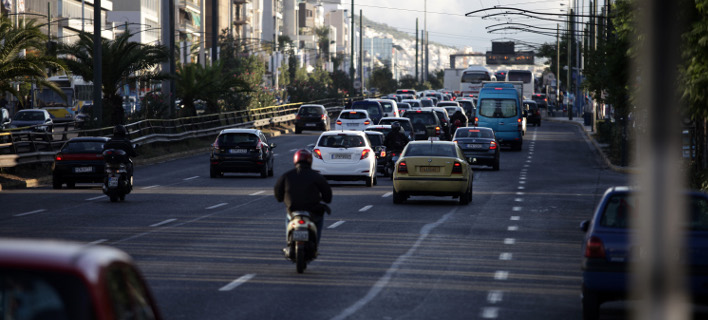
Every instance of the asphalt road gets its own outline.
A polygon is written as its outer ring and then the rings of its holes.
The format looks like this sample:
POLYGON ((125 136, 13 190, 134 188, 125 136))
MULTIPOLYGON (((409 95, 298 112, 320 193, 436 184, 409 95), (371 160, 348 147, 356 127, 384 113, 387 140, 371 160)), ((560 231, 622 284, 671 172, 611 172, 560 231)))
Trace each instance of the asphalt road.
MULTIPOLYGON (((282 136, 270 140, 277 143, 275 177, 264 179, 254 174, 235 174, 210 180, 207 154, 135 168, 136 187, 123 203, 112 203, 101 193, 99 185, 80 185, 75 189, 54 190, 48 187, 0 192, 0 235, 7 237, 56 238, 115 246, 131 254, 147 278, 165 319, 581 319, 580 290, 581 232, 578 227, 582 220, 589 219, 600 196, 610 186, 627 184, 627 177, 604 168, 597 154, 576 125, 544 122, 542 127, 529 127, 521 152, 502 150, 500 171, 475 166, 473 203, 462 207, 452 198, 414 197, 402 205, 393 205, 391 181, 379 176, 377 187, 367 188, 363 182, 350 183, 334 182, 333 214, 326 217, 319 258, 308 266, 304 274, 297 274, 294 265, 284 259, 280 250, 284 245, 284 206, 273 199, 272 188, 278 176, 292 167, 293 150, 315 142, 318 132, 282 136)), ((604 315, 612 319, 619 312, 609 307, 604 315)))

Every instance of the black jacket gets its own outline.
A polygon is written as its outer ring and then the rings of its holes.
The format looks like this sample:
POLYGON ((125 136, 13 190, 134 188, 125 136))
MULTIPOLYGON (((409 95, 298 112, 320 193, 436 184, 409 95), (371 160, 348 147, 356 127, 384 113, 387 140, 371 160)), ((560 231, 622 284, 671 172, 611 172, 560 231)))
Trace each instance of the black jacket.
POLYGON ((385 137, 384 143, 388 151, 401 151, 408 144, 409 140, 403 132, 400 130, 398 131, 392 131, 388 133, 385 137))
POLYGON ((310 211, 315 217, 324 215, 324 206, 320 202, 330 203, 332 199, 332 191, 326 179, 318 173, 312 170, 310 166, 305 164, 300 163, 293 169, 285 173, 279 178, 274 187, 274 195, 278 202, 285 202, 287 208, 287 212, 291 212, 299 210, 310 211))
POLYGON ((104 144, 104 151, 108 149, 119 149, 124 151, 129 157, 133 157, 137 156, 137 154, 131 143, 129 139, 116 137, 114 137, 104 144))

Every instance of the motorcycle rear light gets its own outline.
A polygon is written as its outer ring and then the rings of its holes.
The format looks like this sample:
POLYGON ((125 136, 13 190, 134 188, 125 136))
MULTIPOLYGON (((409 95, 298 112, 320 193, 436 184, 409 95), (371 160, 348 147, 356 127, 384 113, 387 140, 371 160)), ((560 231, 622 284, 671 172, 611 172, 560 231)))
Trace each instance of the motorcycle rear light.
POLYGON ((324 114, 323 115, 322 113, 321 118, 323 121, 326 117, 326 115, 324 114))
POLYGON ((305 222, 303 219, 299 219, 301 220, 298 220, 298 224, 302 225, 306 223, 305 222))
POLYGON ((462 167, 460 163, 459 162, 455 162, 453 166, 452 173, 453 174, 462 174, 462 167))
POLYGON ((606 256, 603 241, 599 238, 594 236, 589 238, 587 242, 584 256, 588 258, 605 258, 606 256))
POLYGON ((362 152, 360 159, 361 160, 362 160, 368 157, 371 150, 369 149, 364 149, 362 152))
POLYGON ((313 155, 317 158, 321 160, 323 160, 321 153, 322 152, 318 149, 314 149, 313 151, 313 155))
POLYGON ((494 150, 498 148, 496 147, 498 147, 496 142, 495 141, 491 141, 490 144, 489 150, 490 148, 490 150, 494 150))
POLYGON ((436 135, 439 135, 440 134, 440 130, 441 130, 439 126, 438 125, 435 129, 436 131, 436 135))
POLYGON ((62 161, 62 156, 61 154, 57 154, 55 157, 55 160, 58 161, 62 161))
POLYGON ((211 161, 211 164, 213 165, 217 165, 220 163, 217 161, 211 161))
POLYGON ((407 166, 406 162, 404 161, 403 161, 399 163, 398 168, 398 172, 401 173, 408 173, 407 166))
POLYGON ((384 158, 385 156, 386 158, 386 151, 383 151, 383 149, 380 153, 380 157, 384 158))

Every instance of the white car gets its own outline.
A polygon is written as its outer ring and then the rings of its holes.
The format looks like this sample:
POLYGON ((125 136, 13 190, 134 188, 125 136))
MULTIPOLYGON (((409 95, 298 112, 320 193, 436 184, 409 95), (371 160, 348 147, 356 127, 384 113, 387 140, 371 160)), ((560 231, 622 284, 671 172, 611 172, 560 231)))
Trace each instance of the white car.
POLYGON ((335 124, 335 130, 354 130, 363 131, 367 127, 373 123, 367 111, 358 109, 348 109, 342 111, 339 116, 335 124))
POLYGON ((414 111, 416 110, 420 110, 422 107, 421 101, 418 99, 405 99, 400 102, 404 103, 408 103, 409 104, 411 108, 409 109, 414 111))
POLYGON ((312 169, 318 172, 329 180, 335 180, 350 181, 363 180, 366 182, 366 186, 371 187, 377 183, 376 176, 376 157, 374 149, 363 131, 329 131, 321 134, 312 152, 313 158, 312 169))
POLYGON ((396 117, 400 116, 398 109, 396 100, 388 99, 369 99, 378 102, 382 105, 383 109, 383 117, 396 117))

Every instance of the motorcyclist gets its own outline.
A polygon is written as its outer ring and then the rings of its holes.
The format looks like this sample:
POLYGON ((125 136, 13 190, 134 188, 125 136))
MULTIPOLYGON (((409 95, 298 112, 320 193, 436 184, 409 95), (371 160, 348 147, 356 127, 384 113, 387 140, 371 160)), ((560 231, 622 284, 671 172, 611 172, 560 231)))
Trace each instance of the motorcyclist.
MULTIPOLYGON (((285 202, 287 209, 288 216, 286 220, 286 233, 289 220, 289 214, 294 211, 307 211, 311 213, 311 217, 317 228, 318 237, 317 241, 318 245, 321 238, 324 221, 324 213, 331 213, 328 207, 320 202, 330 203, 332 199, 332 191, 327 181, 322 175, 311 169, 312 161, 312 155, 307 149, 300 149, 295 152, 293 159, 295 168, 283 174, 277 181, 274 187, 274 193, 275 197, 278 202, 285 202)), ((288 256, 289 247, 286 247, 283 252, 288 256)))
POLYGON ((384 143, 386 147, 387 152, 402 151, 404 147, 408 144, 409 140, 407 136, 401 131, 401 125, 397 120, 391 124, 391 131, 385 136, 384 143))
POLYGON ((127 135, 127 130, 124 126, 119 124, 114 127, 113 131, 113 135, 111 139, 104 144, 103 151, 110 149, 119 149, 124 151, 129 157, 128 162, 125 163, 126 167, 126 171, 128 175, 131 187, 132 189, 133 173, 133 164, 131 158, 137 156, 137 154, 130 140, 127 135))

